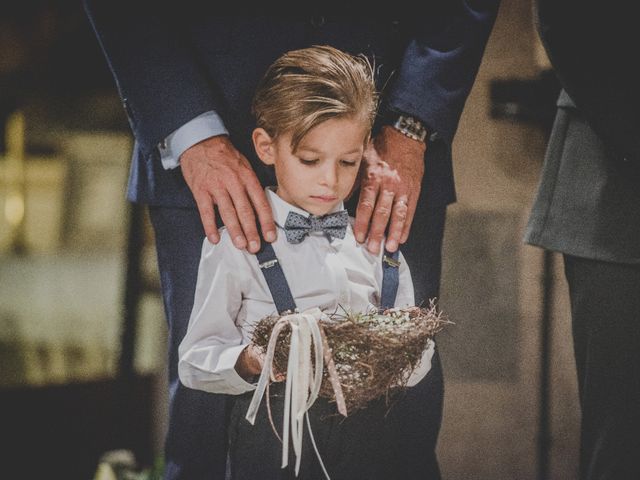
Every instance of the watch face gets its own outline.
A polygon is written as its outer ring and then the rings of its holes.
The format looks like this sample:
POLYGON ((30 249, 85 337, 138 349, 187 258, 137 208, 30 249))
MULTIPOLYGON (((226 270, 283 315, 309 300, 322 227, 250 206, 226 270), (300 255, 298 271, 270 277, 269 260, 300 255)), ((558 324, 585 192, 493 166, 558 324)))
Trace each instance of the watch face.
POLYGON ((398 118, 397 123, 400 128, 410 128, 411 122, 410 124, 410 119, 407 117, 402 115, 398 118))

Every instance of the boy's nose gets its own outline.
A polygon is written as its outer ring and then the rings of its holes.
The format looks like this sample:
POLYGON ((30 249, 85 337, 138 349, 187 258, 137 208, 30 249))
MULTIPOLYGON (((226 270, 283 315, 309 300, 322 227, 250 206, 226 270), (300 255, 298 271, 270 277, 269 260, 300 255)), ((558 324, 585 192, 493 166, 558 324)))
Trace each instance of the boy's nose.
POLYGON ((337 167, 333 165, 329 165, 324 169, 323 173, 322 182, 329 187, 334 187, 337 183, 338 178, 338 174, 337 167))

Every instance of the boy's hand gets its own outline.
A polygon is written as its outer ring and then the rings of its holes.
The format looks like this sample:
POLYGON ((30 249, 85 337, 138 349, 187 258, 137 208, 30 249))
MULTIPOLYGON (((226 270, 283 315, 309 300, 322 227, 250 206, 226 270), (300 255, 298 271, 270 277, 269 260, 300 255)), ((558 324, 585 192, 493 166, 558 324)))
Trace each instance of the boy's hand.
POLYGON ((246 248, 252 253, 256 253, 260 247, 260 237, 256 229, 256 212, 266 241, 271 242, 276 239, 276 230, 271 209, 268 203, 265 193, 248 161, 233 145, 226 134, 209 138, 189 148, 181 155, 180 162, 183 175, 195 199, 207 237, 211 243, 217 244, 220 238, 216 224, 214 210, 216 205, 235 246, 240 249, 246 248))
POLYGON ((362 178, 360 198, 357 206, 354 230, 357 241, 361 243, 367 240, 367 249, 373 254, 378 254, 388 224, 389 226, 386 243, 386 248, 390 251, 395 251, 401 243, 406 242, 414 216, 424 173, 424 156, 426 147, 424 143, 411 139, 389 126, 384 126, 366 150, 363 161, 365 165, 362 178))
POLYGON ((261 373, 263 364, 263 353, 255 345, 249 344, 240 354, 236 362, 235 369, 242 378, 247 379, 254 375, 258 375, 261 373))
MULTIPOLYGON (((262 371, 264 360, 264 355, 262 351, 253 344, 249 344, 241 353, 236 362, 235 368, 239 375, 245 379, 247 379, 254 375, 259 375, 262 371)), ((275 376, 276 381, 283 381, 285 378, 284 374, 279 373, 275 376)))

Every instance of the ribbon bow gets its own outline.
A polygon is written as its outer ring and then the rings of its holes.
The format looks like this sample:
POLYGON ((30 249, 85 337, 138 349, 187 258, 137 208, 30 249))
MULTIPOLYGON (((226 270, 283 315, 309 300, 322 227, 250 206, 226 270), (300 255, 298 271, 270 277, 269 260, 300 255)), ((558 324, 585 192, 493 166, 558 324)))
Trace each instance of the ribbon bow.
POLYGON ((311 429, 307 411, 313 405, 320 391, 323 375, 323 360, 326 362, 330 381, 333 387, 339 412, 346 417, 347 413, 343 394, 332 358, 330 349, 323 331, 318 322, 324 315, 317 307, 301 313, 296 313, 281 317, 273 327, 264 360, 263 367, 256 389, 245 418, 253 425, 261 402, 269 382, 274 377, 272 366, 278 335, 287 324, 291 326, 291 336, 285 387, 285 400, 283 420, 283 436, 282 469, 288 465, 289 439, 291 433, 291 441, 296 458, 295 473, 297 477, 300 468, 304 423, 305 419, 309 429, 310 437, 318 459, 327 479, 328 475, 318 451, 311 429), (315 356, 313 364, 311 360, 311 348, 312 344, 315 356))
POLYGON ((321 216, 311 215, 307 217, 298 213, 291 211, 288 214, 284 227, 287 240, 290 243, 296 244, 302 242, 309 233, 321 231, 327 236, 330 241, 333 238, 344 238, 346 233, 346 229, 349 223, 349 218, 346 210, 342 210, 337 212, 321 216))

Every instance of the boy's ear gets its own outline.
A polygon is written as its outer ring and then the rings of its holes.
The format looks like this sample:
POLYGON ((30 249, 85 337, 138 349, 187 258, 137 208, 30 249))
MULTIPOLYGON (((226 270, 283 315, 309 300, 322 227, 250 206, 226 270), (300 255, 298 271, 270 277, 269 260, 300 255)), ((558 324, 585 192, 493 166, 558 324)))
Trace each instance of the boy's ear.
POLYGON ((274 142, 270 135, 262 128, 255 128, 252 134, 252 138, 255 150, 261 161, 267 165, 273 165, 275 162, 275 147, 274 142))

